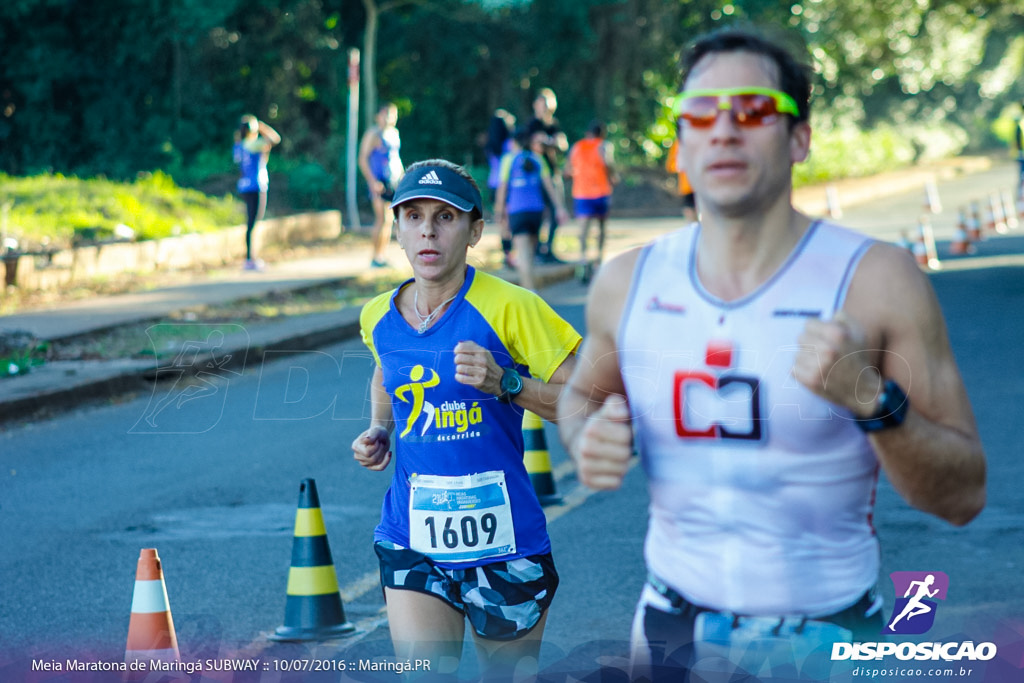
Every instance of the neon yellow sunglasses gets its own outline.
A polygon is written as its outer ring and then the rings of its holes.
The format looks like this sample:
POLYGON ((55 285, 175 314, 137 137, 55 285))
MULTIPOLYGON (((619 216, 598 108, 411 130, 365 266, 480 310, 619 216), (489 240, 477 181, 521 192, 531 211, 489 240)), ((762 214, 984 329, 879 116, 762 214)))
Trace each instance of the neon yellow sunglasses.
POLYGON ((692 128, 708 128, 714 125, 720 111, 730 111, 734 122, 741 127, 757 127, 773 124, 781 114, 798 115, 799 111, 796 101, 786 93, 774 89, 755 87, 740 87, 725 89, 708 89, 687 91, 679 94, 675 100, 673 110, 678 119, 685 120, 692 128))

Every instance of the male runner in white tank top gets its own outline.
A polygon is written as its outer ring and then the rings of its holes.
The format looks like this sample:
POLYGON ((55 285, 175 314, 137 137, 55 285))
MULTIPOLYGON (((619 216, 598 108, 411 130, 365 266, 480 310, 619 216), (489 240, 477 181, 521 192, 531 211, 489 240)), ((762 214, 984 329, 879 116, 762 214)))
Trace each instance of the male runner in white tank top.
POLYGON ((728 647, 768 636, 874 640, 884 624, 874 587, 879 567, 879 546, 870 520, 879 469, 911 505, 961 526, 979 513, 985 502, 985 460, 973 415, 947 336, 944 320, 929 281, 905 251, 802 214, 792 206, 792 165, 807 158, 810 142, 808 77, 805 68, 784 50, 755 34, 732 30, 699 39, 687 54, 678 102, 680 162, 694 186, 700 221, 603 265, 593 283, 587 308, 587 337, 559 406, 559 429, 584 484, 597 489, 617 489, 626 473, 635 441, 648 479, 651 501, 645 557, 650 576, 637 609, 633 634, 634 677, 679 679, 683 669, 699 665, 702 642, 728 647))

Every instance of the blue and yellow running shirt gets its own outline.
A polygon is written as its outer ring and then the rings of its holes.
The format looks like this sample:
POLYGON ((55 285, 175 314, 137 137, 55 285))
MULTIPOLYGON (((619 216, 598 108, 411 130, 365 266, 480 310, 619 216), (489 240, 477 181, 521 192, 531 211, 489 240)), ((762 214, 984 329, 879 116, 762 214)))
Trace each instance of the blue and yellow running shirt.
POLYGON ((507 183, 506 210, 508 214, 544 211, 546 205, 543 178, 550 177, 550 172, 545 161, 530 150, 525 150, 515 154, 510 153, 503 157, 499 173, 500 182, 507 183), (526 161, 532 161, 532 170, 526 170, 526 161))
POLYGON ((374 535, 375 541, 388 541, 423 552, 441 566, 455 568, 479 565, 550 552, 546 521, 523 462, 522 409, 455 380, 454 347, 461 341, 472 341, 489 350, 500 366, 514 366, 522 375, 547 381, 579 344, 582 337, 536 294, 467 266, 466 282, 446 313, 422 335, 401 316, 393 302, 399 291, 413 280, 366 303, 360 317, 362 337, 382 371, 384 386, 390 397, 395 426, 391 441, 395 457, 395 472, 383 503, 382 517, 374 535))

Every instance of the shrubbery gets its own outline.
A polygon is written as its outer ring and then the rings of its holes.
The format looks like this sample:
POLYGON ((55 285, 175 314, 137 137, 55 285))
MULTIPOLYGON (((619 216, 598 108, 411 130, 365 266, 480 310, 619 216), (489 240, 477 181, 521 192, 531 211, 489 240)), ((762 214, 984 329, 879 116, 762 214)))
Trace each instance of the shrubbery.
POLYGON ((22 251, 65 247, 78 242, 110 239, 117 233, 128 234, 120 225, 131 229, 136 239, 157 239, 179 234, 207 232, 244 223, 244 209, 238 199, 230 196, 212 197, 196 190, 179 187, 169 175, 158 171, 141 175, 132 183, 115 182, 103 178, 85 179, 54 174, 42 174, 29 177, 13 177, 0 174, 5 204, 9 205, 6 228, 9 236, 17 239, 22 251))
POLYGON ((794 167, 794 186, 810 185, 836 179, 867 176, 904 167, 916 163, 932 161, 957 155, 966 147, 968 140, 965 132, 953 124, 896 126, 884 125, 867 132, 851 126, 838 127, 830 130, 812 129, 811 153, 807 161, 794 167))
MULTIPOLYGON (((208 232, 244 222, 244 209, 236 196, 215 197, 179 185, 166 172, 141 173, 133 183, 120 183, 103 178, 85 179, 57 174, 44 174, 20 178, 0 174, 0 184, 8 210, 7 228, 9 236, 18 240, 22 251, 65 247, 79 242, 111 239, 118 225, 130 228, 137 239, 156 239, 180 234, 208 232)), ((962 153, 967 143, 967 134, 952 124, 900 126, 882 126, 866 132, 852 126, 830 128, 814 127, 810 159, 794 168, 794 184, 799 187, 842 178, 865 176, 962 153)), ((342 195, 337 179, 315 163, 278 160, 275 166, 279 199, 298 208, 326 206, 342 195)), ((208 168, 214 175, 227 177, 225 165, 216 165, 211 157, 208 168)), ((200 185, 204 184, 197 167, 183 182, 200 185)), ((472 168, 484 188, 487 169, 472 168)), ((664 160, 647 159, 649 163, 661 169, 664 160)))

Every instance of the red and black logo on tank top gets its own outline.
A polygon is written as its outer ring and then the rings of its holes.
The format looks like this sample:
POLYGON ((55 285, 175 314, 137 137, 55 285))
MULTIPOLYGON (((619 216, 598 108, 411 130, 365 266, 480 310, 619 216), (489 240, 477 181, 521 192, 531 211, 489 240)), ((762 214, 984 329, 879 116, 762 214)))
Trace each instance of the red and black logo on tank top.
POLYGON ((681 439, 732 439, 748 441, 759 441, 763 438, 761 394, 759 378, 734 368, 735 350, 732 341, 713 340, 708 343, 705 354, 705 370, 680 370, 675 372, 673 384, 673 410, 676 433, 681 439))

